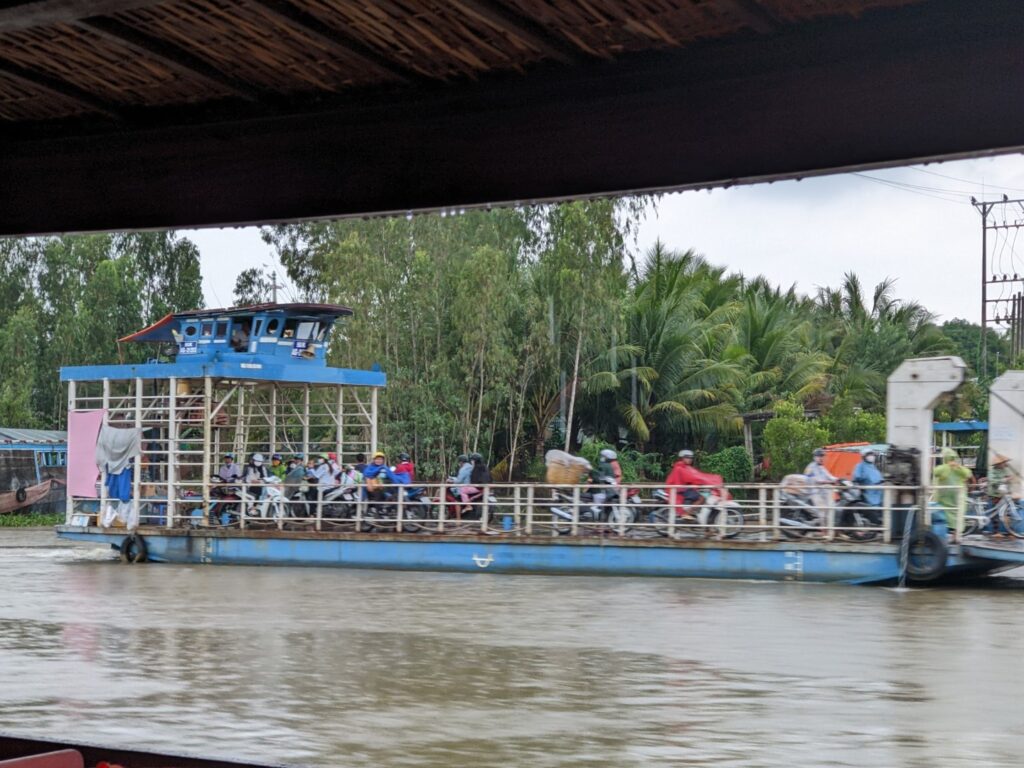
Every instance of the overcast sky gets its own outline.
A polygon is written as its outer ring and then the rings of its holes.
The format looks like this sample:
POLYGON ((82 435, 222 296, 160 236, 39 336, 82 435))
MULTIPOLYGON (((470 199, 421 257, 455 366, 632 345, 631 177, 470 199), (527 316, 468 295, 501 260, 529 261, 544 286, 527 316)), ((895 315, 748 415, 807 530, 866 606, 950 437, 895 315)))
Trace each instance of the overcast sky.
MULTIPOLYGON (((992 199, 1003 194, 1024 198, 1024 156, 1008 156, 747 186, 708 192, 680 192, 662 197, 641 228, 639 244, 644 251, 659 238, 671 249, 695 249, 713 262, 750 276, 762 274, 785 287, 795 283, 801 291, 812 293, 817 286, 838 285, 846 271, 854 270, 868 289, 886 277, 897 278, 897 294, 921 302, 944 319, 960 317, 976 322, 980 319, 980 216, 970 204, 970 195, 992 199)), ((235 276, 245 267, 276 264, 272 249, 262 242, 257 228, 184 230, 200 248, 207 306, 230 306, 235 276)), ((1012 231, 989 242, 995 271, 1024 274, 1024 236, 1018 245, 1012 231)))

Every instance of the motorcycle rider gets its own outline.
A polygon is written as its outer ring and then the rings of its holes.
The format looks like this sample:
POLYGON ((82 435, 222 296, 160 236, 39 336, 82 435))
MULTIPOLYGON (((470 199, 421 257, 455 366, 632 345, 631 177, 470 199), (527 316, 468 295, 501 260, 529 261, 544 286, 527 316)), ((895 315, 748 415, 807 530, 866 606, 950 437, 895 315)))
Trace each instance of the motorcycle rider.
POLYGON ((379 450, 373 456, 372 462, 366 466, 363 472, 365 483, 365 493, 370 500, 377 501, 393 498, 394 494, 393 490, 382 488, 385 483, 393 485, 409 485, 411 478, 407 473, 400 473, 396 471, 397 467, 393 469, 386 465, 386 455, 379 450))
MULTIPOLYGON (((883 484, 883 475, 876 466, 877 452, 871 448, 865 448, 861 455, 861 461, 856 465, 851 478, 854 484, 864 486, 875 486, 883 484)), ((872 507, 878 507, 882 506, 883 494, 882 489, 862 490, 862 496, 866 504, 872 507)))
MULTIPOLYGON (((597 464, 590 472, 590 479, 592 483, 609 486, 618 486, 621 481, 621 468, 618 462, 616 452, 608 447, 600 451, 597 464)), ((598 505, 615 501, 618 496, 617 490, 597 491, 593 493, 593 501, 598 505)))
POLYGON ((269 505, 274 504, 276 512, 274 517, 280 517, 282 513, 280 501, 282 493, 277 480, 264 464, 264 456, 260 453, 254 453, 247 465, 243 478, 246 488, 246 492, 258 500, 263 499, 259 511, 261 517, 266 517, 269 505))
POLYGON ((394 471, 397 473, 401 473, 408 474, 410 483, 414 481, 415 477, 414 471, 415 469, 409 454, 405 452, 398 453, 398 463, 395 467, 394 471))
POLYGON ((322 454, 311 457, 311 465, 306 472, 306 480, 309 485, 306 497, 311 501, 317 501, 320 496, 335 485, 335 480, 327 456, 322 454))
POLYGON ((218 472, 218 476, 223 483, 230 483, 238 481, 242 475, 241 469, 235 462, 235 455, 229 452, 224 454, 223 463, 218 472))
POLYGON ((274 453, 271 458, 271 465, 269 470, 272 475, 277 478, 279 482, 283 482, 287 473, 288 469, 284 464, 282 455, 278 453, 274 453))
MULTIPOLYGON (((824 466, 826 451, 819 447, 812 452, 812 462, 808 464, 803 473, 811 485, 837 485, 840 479, 836 477, 824 466)), ((831 489, 820 488, 816 490, 811 490, 808 495, 812 502, 824 516, 830 509, 833 501, 833 493, 831 489)))
POLYGON ((723 479, 720 475, 702 472, 694 466, 694 451, 687 449, 682 449, 678 455, 679 459, 673 466, 665 481, 670 493, 670 498, 674 498, 675 507, 677 516, 687 514, 687 507, 695 505, 703 500, 703 496, 695 486, 709 486, 718 488, 724 485, 723 479), (675 489, 682 489, 681 494, 675 489))

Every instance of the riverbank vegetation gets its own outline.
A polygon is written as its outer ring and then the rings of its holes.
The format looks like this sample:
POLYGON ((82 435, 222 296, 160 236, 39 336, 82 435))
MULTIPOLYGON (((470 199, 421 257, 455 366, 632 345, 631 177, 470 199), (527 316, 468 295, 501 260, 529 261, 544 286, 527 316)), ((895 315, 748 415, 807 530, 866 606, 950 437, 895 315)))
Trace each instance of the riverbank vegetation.
MULTIPOLYGON (((379 363, 390 379, 381 403, 381 440, 390 451, 410 450, 425 475, 439 475, 463 450, 487 453, 502 476, 535 476, 546 447, 596 453, 596 445, 614 444, 637 476, 657 477, 681 446, 697 449, 705 465, 740 480, 752 470, 743 447, 744 414, 750 423, 757 460, 767 451, 774 460, 758 469, 772 476, 805 459, 807 446, 828 442, 884 439, 885 378, 904 357, 954 352, 977 369, 980 329, 958 319, 940 326, 925 306, 897 294, 894 280, 869 287, 851 272, 839 285, 804 294, 760 276, 734 274, 708 257, 660 243, 640 253, 635 237, 650 200, 610 199, 546 206, 275 226, 263 229, 300 300, 340 303, 356 311, 332 343, 330 364, 362 368, 379 363)), ((116 339, 171 311, 201 307, 198 254, 193 243, 173 233, 0 240, 0 423, 16 426, 58 426, 65 418, 56 369, 61 365, 144 359, 148 349, 117 348, 116 339)), ((985 416, 985 383, 1008 358, 1004 339, 990 335, 990 369, 947 409, 949 416, 985 416)), ((242 271, 235 287, 235 303, 270 301, 272 281, 268 269, 242 271)))

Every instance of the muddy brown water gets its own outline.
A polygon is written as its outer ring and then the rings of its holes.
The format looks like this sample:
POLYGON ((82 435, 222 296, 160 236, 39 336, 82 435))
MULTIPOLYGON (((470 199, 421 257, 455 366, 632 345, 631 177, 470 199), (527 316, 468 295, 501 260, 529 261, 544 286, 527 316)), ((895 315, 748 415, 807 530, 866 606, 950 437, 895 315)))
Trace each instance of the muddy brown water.
POLYGON ((109 550, 60 542, 46 531, 0 533, 0 732, 294 765, 339 766, 859 766, 1016 766, 1024 764, 1024 580, 1001 576, 982 587, 901 591, 881 588, 660 579, 544 577, 209 566, 120 565, 109 550))

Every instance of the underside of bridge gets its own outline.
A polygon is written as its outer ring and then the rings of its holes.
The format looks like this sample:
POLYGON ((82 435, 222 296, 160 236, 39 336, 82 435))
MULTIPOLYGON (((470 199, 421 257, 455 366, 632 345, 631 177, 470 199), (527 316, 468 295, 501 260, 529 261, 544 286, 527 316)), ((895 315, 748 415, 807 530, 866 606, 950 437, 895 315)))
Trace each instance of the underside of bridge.
POLYGON ((578 0, 0 0, 0 234, 215 225, 390 212, 717 185, 1011 150, 1024 146, 1024 5, 1016 0, 578 0))

